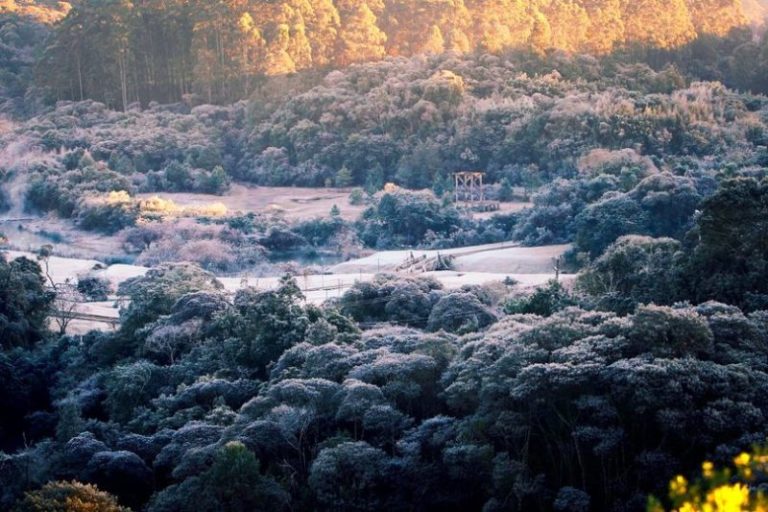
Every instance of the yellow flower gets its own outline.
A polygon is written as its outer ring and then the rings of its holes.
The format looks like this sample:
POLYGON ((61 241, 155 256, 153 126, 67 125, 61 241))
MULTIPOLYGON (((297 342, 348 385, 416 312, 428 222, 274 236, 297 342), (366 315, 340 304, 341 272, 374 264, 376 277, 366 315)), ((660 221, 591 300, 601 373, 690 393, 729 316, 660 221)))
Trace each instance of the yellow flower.
POLYGON ((690 502, 685 502, 678 510, 678 512, 699 512, 697 508, 690 502))
POLYGON ((738 483, 737 484, 720 486, 709 492, 707 496, 707 502, 713 505, 718 512, 741 512, 744 505, 748 505, 749 501, 749 490, 746 485, 738 483))
POLYGON ((734 464, 737 466, 745 466, 749 464, 751 459, 751 457, 749 453, 743 452, 741 454, 737 456, 734 460, 734 464))
POLYGON ((683 496, 687 491, 688 482, 684 476, 679 475, 670 482, 669 489, 671 496, 683 496))
POLYGON ((704 477, 708 479, 713 477, 714 473, 714 465, 713 463, 709 461, 705 461, 702 465, 702 472, 704 477))

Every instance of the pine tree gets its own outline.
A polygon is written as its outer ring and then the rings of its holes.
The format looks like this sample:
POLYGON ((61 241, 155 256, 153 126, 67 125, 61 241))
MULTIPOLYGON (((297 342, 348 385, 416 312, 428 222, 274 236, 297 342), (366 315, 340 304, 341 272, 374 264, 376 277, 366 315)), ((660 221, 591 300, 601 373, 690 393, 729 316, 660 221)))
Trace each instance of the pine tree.
POLYGON ((378 27, 376 16, 367 4, 361 2, 356 8, 342 17, 342 22, 336 55, 336 63, 343 66, 356 62, 368 61, 382 58, 385 54, 385 44, 387 40, 386 34, 378 27))
POLYGON ((503 178, 500 183, 499 196, 500 201, 505 202, 511 201, 514 196, 514 192, 508 179, 507 178, 503 178))
POLYGON ((351 171, 344 165, 337 173, 335 177, 335 183, 336 187, 340 188, 344 188, 348 187, 352 185, 354 180, 351 171))

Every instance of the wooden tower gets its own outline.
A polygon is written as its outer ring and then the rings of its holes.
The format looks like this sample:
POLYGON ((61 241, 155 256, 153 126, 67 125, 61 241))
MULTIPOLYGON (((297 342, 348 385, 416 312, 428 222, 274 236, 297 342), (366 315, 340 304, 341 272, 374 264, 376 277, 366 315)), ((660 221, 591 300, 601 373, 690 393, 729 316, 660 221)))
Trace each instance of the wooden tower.
POLYGON ((485 197, 483 181, 485 173, 481 172, 459 172, 454 174, 455 182, 455 197, 456 203, 465 203, 470 207, 483 204, 485 201, 485 197))

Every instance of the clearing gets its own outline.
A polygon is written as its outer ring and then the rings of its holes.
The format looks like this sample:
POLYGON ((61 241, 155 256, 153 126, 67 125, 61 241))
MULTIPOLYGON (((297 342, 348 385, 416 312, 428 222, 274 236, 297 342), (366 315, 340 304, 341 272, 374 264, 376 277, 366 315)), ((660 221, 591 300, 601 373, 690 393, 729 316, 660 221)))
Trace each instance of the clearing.
POLYGON ((347 220, 355 220, 365 208, 365 205, 351 205, 348 198, 353 189, 273 187, 263 187, 233 184, 226 194, 219 196, 207 194, 185 193, 160 193, 140 194, 136 197, 147 199, 156 196, 174 201, 178 206, 204 206, 213 203, 223 203, 230 212, 283 214, 287 220, 303 220, 318 217, 327 217, 335 204, 340 209, 341 217, 347 220))

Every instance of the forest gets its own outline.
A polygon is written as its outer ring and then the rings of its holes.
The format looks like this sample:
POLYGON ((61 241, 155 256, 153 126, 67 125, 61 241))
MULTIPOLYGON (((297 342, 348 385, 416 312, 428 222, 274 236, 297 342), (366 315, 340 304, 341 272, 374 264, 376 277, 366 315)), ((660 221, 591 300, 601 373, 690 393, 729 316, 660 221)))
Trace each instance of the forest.
POLYGON ((81 0, 72 2, 0 0, 0 510, 27 512, 484 511, 633 512, 765 510, 768 457, 768 40, 759 25, 766 5, 738 0, 312 0, 81 0), (306 266, 272 264, 287 254, 370 254, 385 250, 444 250, 498 243, 524 248, 568 244, 548 283, 529 287, 512 279, 450 287, 436 277, 452 263, 428 275, 383 271, 318 304, 308 298, 306 266), (31 255, 8 253, 5 232, 23 231, 24 217, 51 221, 124 248, 115 262, 143 265, 146 271, 117 285, 89 273, 70 285, 83 296, 112 300, 120 315, 115 328, 74 333, 50 320, 62 314, 62 294, 49 273, 55 241, 31 255), (323 215, 297 219, 265 211, 239 212, 220 204, 236 186, 249 191, 302 187, 343 191, 345 199, 323 215), (453 172, 483 169, 489 201, 525 207, 479 216, 453 201, 453 172), (271 290, 247 280, 248 274, 288 269, 271 290), (163 196, 187 193, 211 199, 190 208, 163 196), (223 281, 242 277, 243 285, 234 292, 223 281))
POLYGON ((538 1, 506 0, 452 0, 423 2, 419 0, 261 0, 171 1, 74 1, 71 12, 54 28, 52 35, 42 47, 37 82, 55 99, 83 100, 90 98, 124 110, 132 103, 175 102, 192 93, 206 102, 233 102, 261 90, 267 77, 345 67, 354 63, 376 61, 386 57, 438 54, 450 51, 462 54, 477 51, 494 53, 512 48, 540 53, 553 49, 602 55, 621 49, 648 47, 663 51, 677 49, 696 40, 698 36, 723 37, 748 24, 740 0, 676 0, 658 1, 598 0, 538 1))

